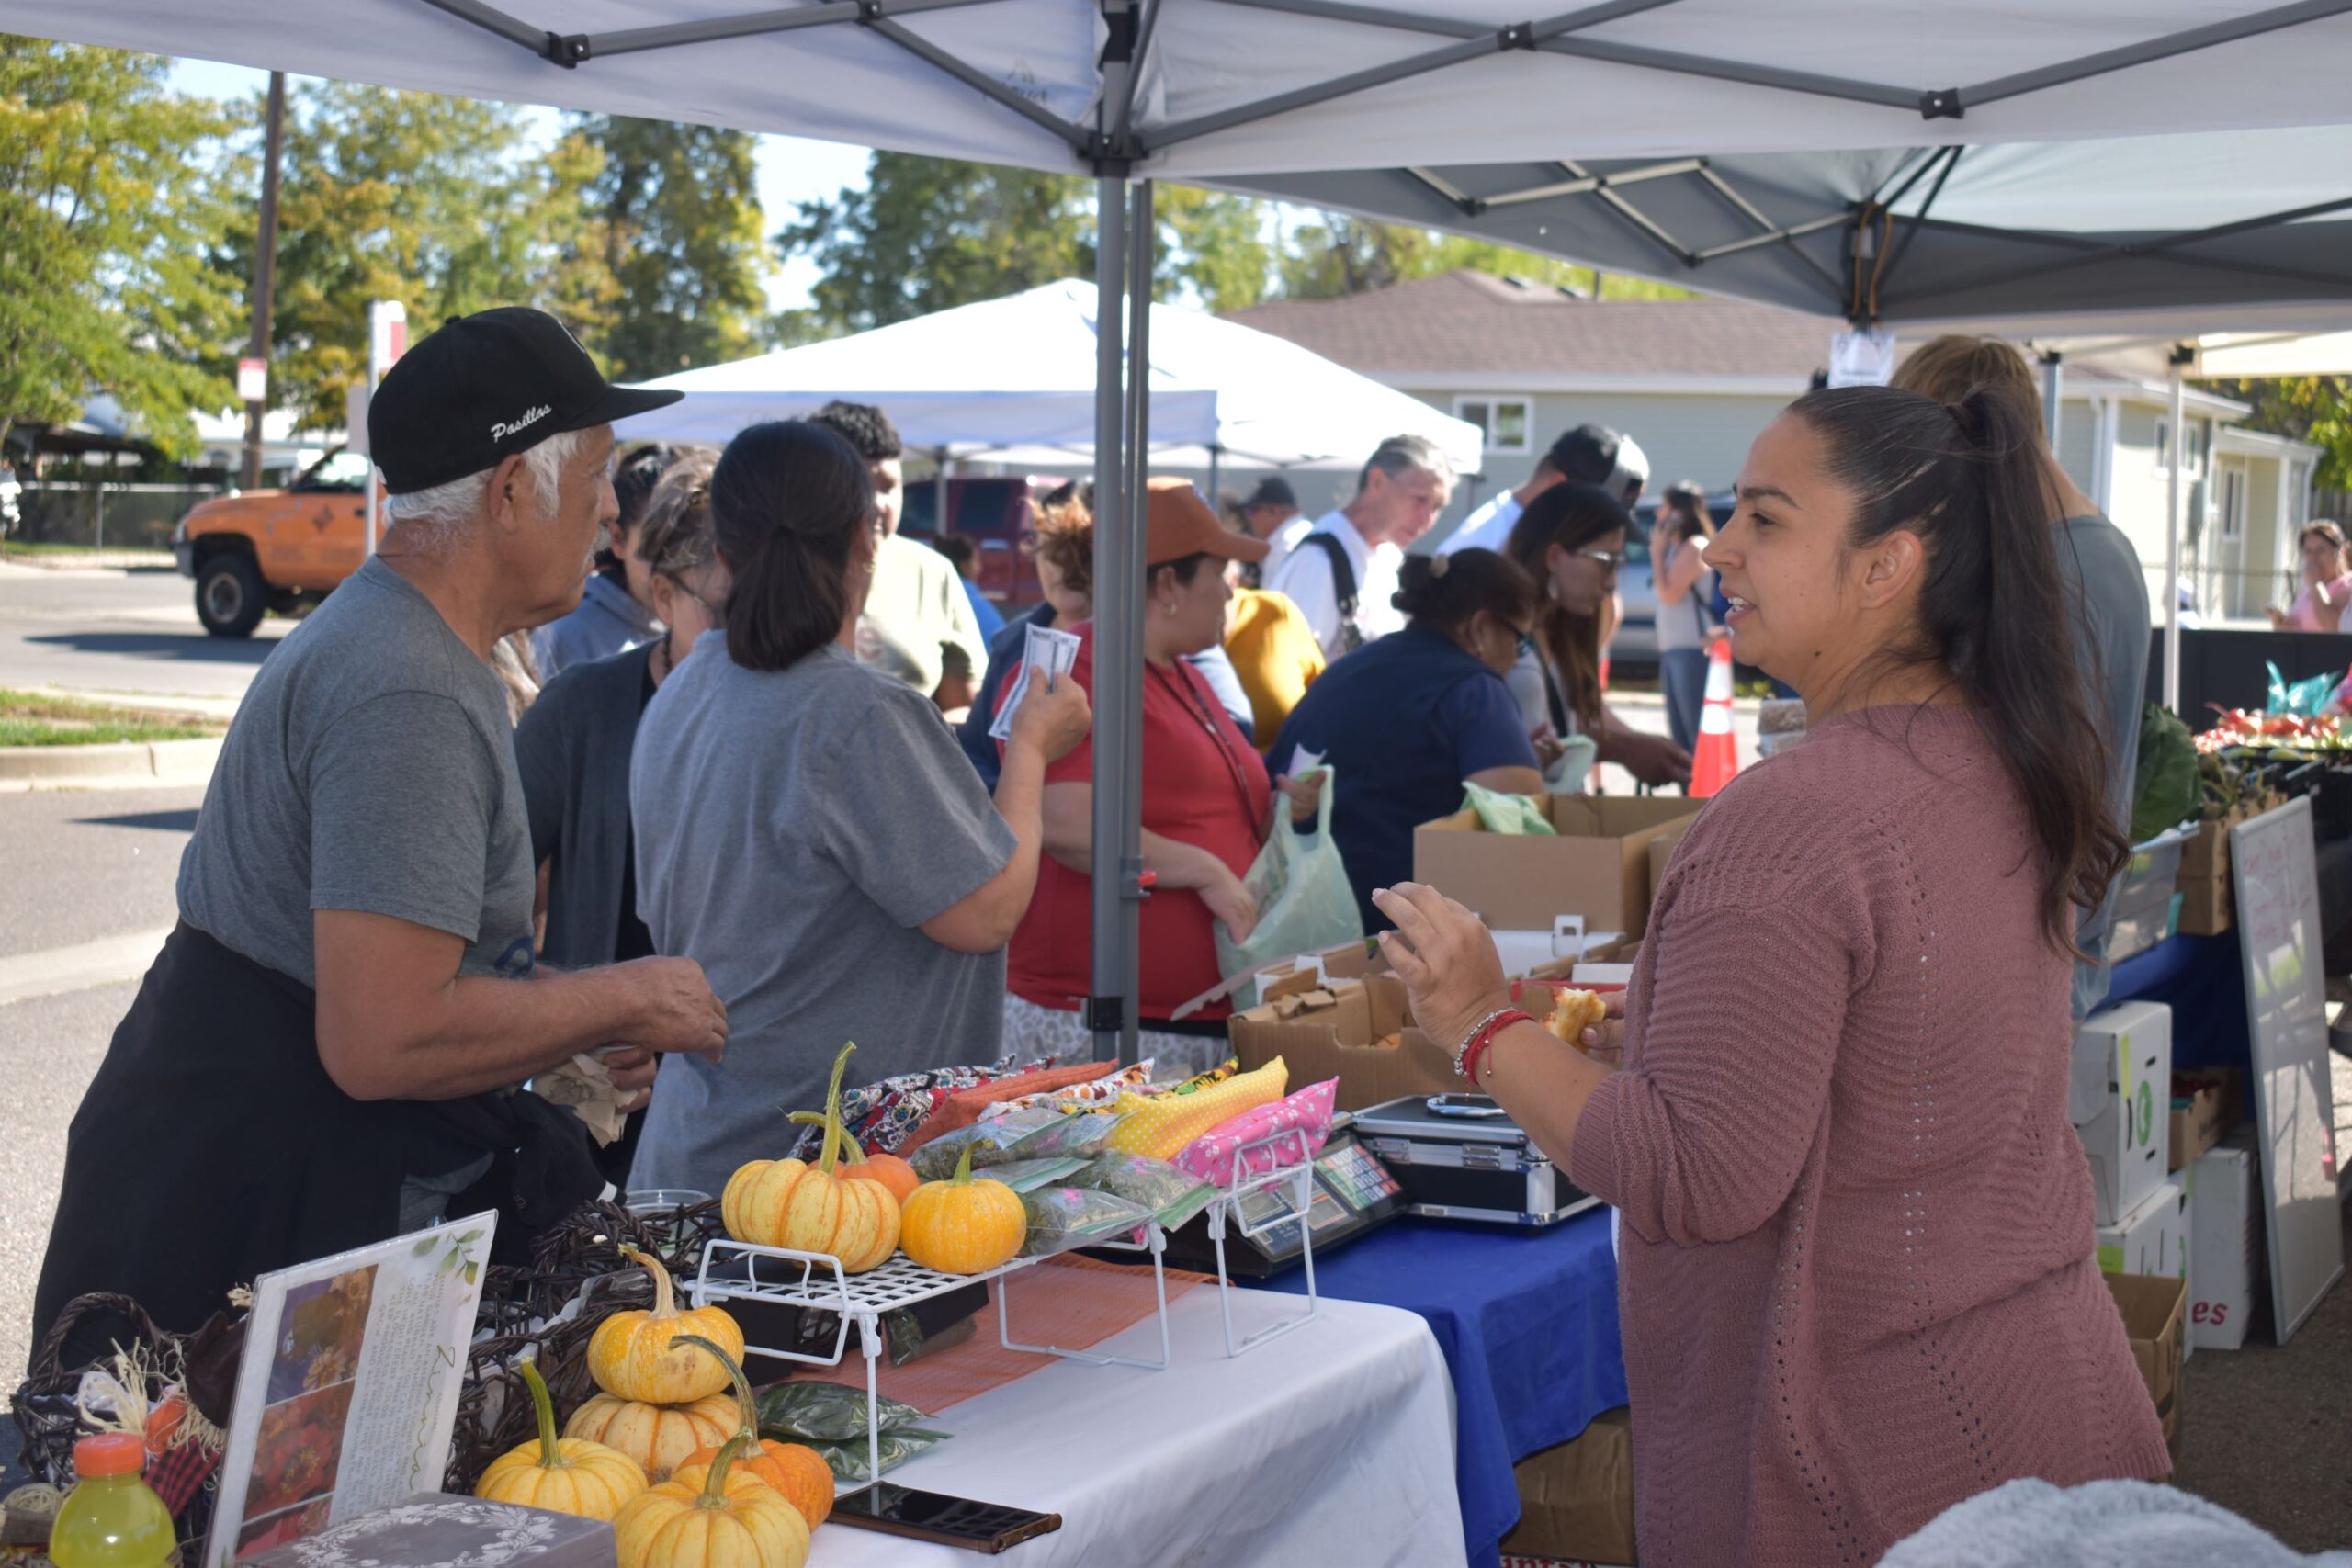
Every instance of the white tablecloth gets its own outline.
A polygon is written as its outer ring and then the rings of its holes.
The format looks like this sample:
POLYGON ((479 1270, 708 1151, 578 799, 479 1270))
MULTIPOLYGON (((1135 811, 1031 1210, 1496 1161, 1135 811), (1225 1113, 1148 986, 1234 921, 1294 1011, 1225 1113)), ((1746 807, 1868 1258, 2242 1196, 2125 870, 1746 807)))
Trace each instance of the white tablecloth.
MULTIPOLYGON (((1204 1284, 1170 1305, 1174 1363, 1163 1372, 1059 1361, 946 1411, 925 1425, 956 1437, 887 1476, 910 1487, 1063 1516, 1062 1529, 1015 1548, 1004 1560, 1022 1568, 1281 1564, 1417 1568, 1463 1562, 1464 1547, 1455 1487, 1453 1391, 1443 1359, 1423 1318, 1396 1308, 1327 1299, 1317 1321, 1229 1360, 1225 1357, 1216 1288, 1204 1284)), ((811 1562, 824 1568, 972 1568, 973 1553, 829 1523, 819 1531, 811 1562)), ((1237 1290, 1233 1307, 1237 1335, 1303 1308, 1298 1296, 1237 1290)), ((1145 1358, 1157 1353, 1157 1324, 1146 1319, 1102 1348, 1145 1358)))

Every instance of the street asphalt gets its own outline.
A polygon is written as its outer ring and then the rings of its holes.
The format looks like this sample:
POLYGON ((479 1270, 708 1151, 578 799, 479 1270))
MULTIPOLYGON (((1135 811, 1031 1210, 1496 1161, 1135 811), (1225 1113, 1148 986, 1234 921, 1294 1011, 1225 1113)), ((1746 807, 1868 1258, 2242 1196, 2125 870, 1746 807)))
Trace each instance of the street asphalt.
POLYGON ((73 570, 0 563, 0 685, 16 688, 57 687, 84 692, 232 700, 241 696, 266 657, 294 622, 279 617, 267 618, 251 639, 214 638, 205 634, 195 615, 192 583, 166 570, 73 570))

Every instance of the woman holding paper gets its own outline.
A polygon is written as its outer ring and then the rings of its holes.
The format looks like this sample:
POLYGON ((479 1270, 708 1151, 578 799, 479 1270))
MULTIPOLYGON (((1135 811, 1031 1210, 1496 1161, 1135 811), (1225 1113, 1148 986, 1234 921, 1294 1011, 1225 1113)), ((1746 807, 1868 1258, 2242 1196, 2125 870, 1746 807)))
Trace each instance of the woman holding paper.
MULTIPOLYGON (((1157 885, 1142 907, 1139 1010, 1146 1033, 1142 1053, 1154 1058, 1160 1076, 1182 1076, 1222 1057, 1228 1003, 1208 1003, 1193 1022, 1170 1023, 1172 1013, 1221 981, 1213 922, 1221 921, 1238 939, 1253 929, 1258 912, 1242 881, 1271 831, 1275 806, 1287 799, 1295 822, 1313 821, 1320 803, 1319 782, 1270 781, 1266 765, 1187 657, 1221 644, 1229 592, 1221 570, 1226 560, 1259 561, 1268 545, 1226 528, 1187 480, 1154 479, 1147 501, 1142 725, 1144 862, 1157 885)), ((1084 1052, 1092 1043, 1079 1007, 1091 991, 1091 748, 1081 744, 1047 770, 1043 806, 1046 852, 1035 898, 1012 943, 1004 1012, 1006 1048, 1033 1054, 1084 1052)), ((1095 630, 1091 622, 1070 628, 1082 639, 1069 678, 1092 694, 1095 630)))
POLYGON ((1800 690, 1813 718, 1804 744, 1746 771, 1707 806, 1668 868, 1623 1008, 1623 1069, 1614 1071, 1511 1010, 1491 940, 1460 905, 1412 884, 1374 895, 1399 928, 1383 939, 1420 1023, 1581 1187, 1621 1211, 1623 1307, 1644 1564, 1871 1562, 1952 1504, 2020 1476, 2061 1483, 2166 1474, 2166 1447, 2095 1258, 2090 1175, 2067 1122, 2074 931, 2129 851, 2102 795, 2102 761, 2079 683, 2048 680, 2074 636, 2060 586, 2034 422, 1996 389, 1948 405, 1889 388, 1849 388, 1803 397, 1757 440, 1739 479, 1737 513, 1705 553, 1727 591, 1736 654, 1800 690))
POLYGON ((2287 612, 2265 609, 2275 629, 2333 632, 2341 630, 2344 612, 2352 596, 2352 549, 2343 530, 2333 521, 2316 520, 2305 525, 2299 536, 2303 587, 2287 612))
POLYGON ((845 1040, 858 1043, 858 1073, 869 1079, 998 1056, 1006 944, 1031 900, 1045 838, 1039 801, 1046 767, 1084 737, 1091 716, 1077 682, 1035 678, 1016 716, 993 800, 983 791, 937 709, 923 693, 856 661, 851 649, 875 561, 874 497, 865 463, 840 435, 809 423, 756 424, 735 437, 711 476, 708 499, 718 552, 731 576, 721 628, 707 631, 656 695, 642 718, 629 781, 639 911, 660 953, 695 956, 729 1008, 735 1032, 726 1063, 662 1074, 647 1115, 631 1181, 717 1193, 743 1160, 781 1156, 791 1141, 785 1112, 820 1105, 830 1064, 845 1040))
POLYGON ((1411 877, 1414 828, 1461 810, 1466 784, 1524 796, 1544 793, 1536 753, 1506 679, 1528 641, 1539 603, 1536 586, 1525 572, 1494 551, 1473 548, 1449 555, 1407 557, 1395 605, 1408 616, 1404 629, 1344 656, 1308 690, 1282 730, 1272 755, 1287 766, 1302 752, 1329 762, 1336 779, 1331 830, 1370 932, 1392 924, 1371 902, 1371 891, 1411 877))

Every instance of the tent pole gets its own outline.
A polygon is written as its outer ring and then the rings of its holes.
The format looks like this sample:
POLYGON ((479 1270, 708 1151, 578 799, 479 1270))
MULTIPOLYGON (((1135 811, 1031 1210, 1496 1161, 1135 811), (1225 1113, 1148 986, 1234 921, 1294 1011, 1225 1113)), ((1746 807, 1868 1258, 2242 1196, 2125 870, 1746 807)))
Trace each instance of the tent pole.
POLYGON ((2182 473, 2186 449, 2185 410, 2183 372, 2188 350, 2176 347, 2172 355, 2170 371, 2170 413, 2167 485, 2166 571, 2164 609, 2165 641, 2164 671, 2164 705, 2177 715, 2180 708, 2180 642, 2179 603, 2182 515, 2182 473))
POLYGON ((936 465, 934 478, 934 533, 944 539, 949 532, 949 501, 948 448, 942 446, 935 449, 936 465))
POLYGON ((2042 355, 2044 382, 2042 390, 2047 440, 2052 457, 2055 458, 2058 453, 2061 429, 2062 355, 2053 350, 2042 355))
POLYGON ((1098 1061, 1119 1057, 1130 1021, 1140 867, 1125 864, 1130 835, 1139 847, 1139 807, 1127 804, 1131 785, 1139 795, 1139 780, 1124 773, 1127 728, 1139 726, 1142 670, 1139 595, 1120 591, 1130 582, 1140 588, 1141 571, 1125 500, 1124 299, 1125 281, 1125 179, 1110 175, 1097 180, 1098 213, 1094 575, 1097 590, 1091 759, 1094 780, 1091 844, 1091 993, 1085 1019, 1098 1061))
POLYGON ((1206 499, 1213 509, 1221 511, 1221 501, 1219 495, 1221 446, 1213 442, 1208 450, 1209 463, 1207 474, 1208 493, 1206 499))
POLYGON ((1130 869, 1122 881, 1134 889, 1127 902, 1122 962, 1131 1004, 1124 1015, 1120 1048, 1122 1066, 1139 1060, 1140 959, 1141 791, 1144 764, 1141 716, 1143 664, 1141 628, 1148 612, 1145 572, 1150 563, 1146 525, 1150 443, 1149 392, 1149 348, 1154 252, 1153 185, 1147 179, 1129 185, 1127 250, 1128 351, 1126 456, 1129 476, 1126 492, 1132 566, 1118 588, 1131 608, 1136 674, 1134 719, 1122 729, 1122 865, 1130 869))

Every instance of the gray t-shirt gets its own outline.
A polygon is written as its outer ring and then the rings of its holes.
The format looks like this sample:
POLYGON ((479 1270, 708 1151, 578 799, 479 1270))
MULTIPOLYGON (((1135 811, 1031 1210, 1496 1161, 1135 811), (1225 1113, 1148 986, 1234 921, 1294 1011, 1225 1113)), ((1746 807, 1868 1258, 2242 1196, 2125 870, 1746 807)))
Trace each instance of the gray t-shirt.
MULTIPOLYGON (((2094 513, 2065 518, 2054 541, 2067 604, 2079 606, 2086 622, 2075 650, 2088 691, 2091 715, 2107 746, 2109 769, 2106 792, 2109 811, 2128 832, 2135 790, 2137 750, 2150 649, 2151 615, 2142 561, 2127 535, 2103 516, 2094 513)), ((2076 965, 2073 994, 2074 1015, 2078 1020, 2098 1008, 2109 994, 2111 975, 2103 963, 2076 965)), ((2104 959, 2113 893, 2110 887, 2108 902, 2080 921, 2077 942, 2094 959, 2104 959)))
POLYGON ((639 908, 661 953, 695 958, 729 1010, 729 1040, 722 1065, 680 1056, 664 1063, 632 1170, 632 1187, 685 1187, 717 1195, 743 1161, 781 1156, 796 1135, 786 1112, 819 1109, 832 1061, 845 1041, 858 1043, 844 1081, 853 1085, 920 1069, 995 1059, 1001 1048, 1005 954, 966 955, 939 945, 917 929, 990 881, 1009 863, 1016 843, 930 698, 829 645, 782 671, 749 671, 729 659, 723 631, 710 631, 662 687, 641 719, 630 773, 639 908))
POLYGON ((239 707, 180 869, 177 894, 182 917, 243 956, 316 987, 311 913, 321 909, 371 911, 454 934, 467 942, 460 974, 526 976, 533 966, 534 875, 527 818, 514 757, 503 686, 419 592, 379 558, 370 558, 269 656, 239 707))

